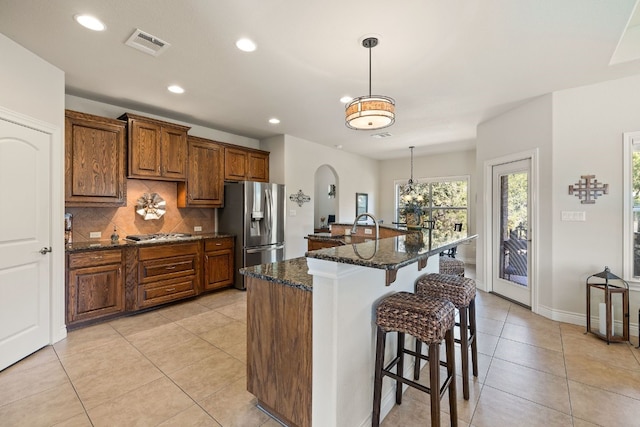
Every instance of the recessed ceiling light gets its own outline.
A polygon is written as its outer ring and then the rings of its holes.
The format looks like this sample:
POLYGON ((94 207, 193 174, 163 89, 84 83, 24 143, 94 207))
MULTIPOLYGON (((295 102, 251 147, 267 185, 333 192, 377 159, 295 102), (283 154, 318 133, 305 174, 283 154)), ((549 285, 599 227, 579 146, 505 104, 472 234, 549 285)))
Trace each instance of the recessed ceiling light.
POLYGON ((167 89, 171 92, 173 93, 180 94, 184 93, 184 89, 181 87, 177 85, 169 85, 167 89))
POLYGON ((340 98, 340 102, 343 103, 348 103, 352 101, 353 99, 352 97, 348 96, 344 96, 340 98))
POLYGON ((341 149, 344 147, 341 145, 335 145, 333 146, 337 149, 341 149))
POLYGON ((279 124, 280 122, 280 120, 276 118, 271 118, 270 120, 269 118, 269 123, 274 124, 279 124))
POLYGON ((74 16, 74 19, 81 25, 91 30, 96 31, 102 31, 106 29, 106 25, 93 16, 89 15, 78 14, 74 16))
POLYGON ((236 47, 241 50, 245 52, 252 52, 256 50, 256 45, 252 40, 245 38, 240 38, 236 43, 236 47))

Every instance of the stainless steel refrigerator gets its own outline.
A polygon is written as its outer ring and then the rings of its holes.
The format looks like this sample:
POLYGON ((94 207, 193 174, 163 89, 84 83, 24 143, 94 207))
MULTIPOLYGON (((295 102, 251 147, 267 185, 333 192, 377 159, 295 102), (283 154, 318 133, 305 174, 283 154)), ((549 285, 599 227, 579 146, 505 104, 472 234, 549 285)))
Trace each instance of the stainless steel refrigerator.
POLYGON ((245 289, 244 278, 239 272, 239 268, 280 261, 284 260, 284 226, 285 192, 284 185, 269 183, 245 181, 236 183, 225 183, 224 192, 224 207, 218 210, 218 231, 230 233, 236 235, 235 254, 235 262, 236 272, 234 284, 236 288, 245 289))

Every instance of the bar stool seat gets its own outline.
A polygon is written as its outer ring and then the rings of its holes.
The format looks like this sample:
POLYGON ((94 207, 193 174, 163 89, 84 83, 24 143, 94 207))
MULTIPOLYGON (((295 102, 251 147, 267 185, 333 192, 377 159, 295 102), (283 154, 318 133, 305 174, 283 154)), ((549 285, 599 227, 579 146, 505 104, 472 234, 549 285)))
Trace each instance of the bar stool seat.
POLYGON ((376 308, 377 341, 376 348, 372 426, 379 427, 382 385, 383 376, 387 376, 396 380, 396 403, 401 405, 403 384, 413 387, 430 395, 431 409, 431 425, 440 426, 440 402, 445 390, 449 392, 450 421, 452 426, 457 426, 457 404, 456 399, 454 339, 453 331, 455 323, 455 306, 451 302, 444 299, 418 295, 408 292, 398 292, 383 299, 376 308), (430 360, 430 381, 428 387, 403 377, 404 359, 406 354, 414 356, 417 360, 430 360), (386 336, 390 332, 397 332, 397 353, 385 368, 384 363, 386 336), (419 354, 405 347, 405 333, 429 345, 428 356, 419 354), (439 348, 444 339, 446 348, 446 361, 439 361, 439 348), (440 377, 440 366, 446 366, 447 375, 441 385, 440 377), (391 371, 395 367, 395 372, 391 371))
MULTIPOLYGON (((460 338, 455 341, 461 345, 462 374, 463 384, 463 396, 465 400, 469 400, 469 362, 468 351, 471 346, 473 375, 477 378, 478 374, 476 329, 475 302, 476 287, 474 279, 451 275, 432 273, 420 277, 416 282, 416 294, 429 297, 444 298, 452 302, 459 311, 460 322, 455 324, 460 328, 460 338)), ((415 364, 414 379, 419 379, 419 364, 415 364)), ((421 343, 416 341, 416 353, 421 353, 421 343)))
POLYGON ((464 261, 454 258, 447 256, 440 256, 439 261, 439 273, 442 274, 452 275, 459 276, 464 276, 465 272, 465 265, 464 261))

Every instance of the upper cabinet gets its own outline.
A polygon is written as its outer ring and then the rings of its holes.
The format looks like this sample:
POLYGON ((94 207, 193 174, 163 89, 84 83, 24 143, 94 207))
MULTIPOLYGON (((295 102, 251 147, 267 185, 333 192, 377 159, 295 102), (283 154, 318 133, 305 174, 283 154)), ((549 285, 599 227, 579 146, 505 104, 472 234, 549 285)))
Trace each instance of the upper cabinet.
POLYGON ((122 121, 66 110, 65 115, 65 206, 70 207, 114 207, 126 205, 125 150, 125 125, 122 121))
POLYGON ((178 207, 222 207, 224 200, 224 146, 208 139, 188 136, 188 161, 186 182, 178 182, 178 207))
POLYGON ((172 181, 184 181, 186 177, 187 155, 187 134, 189 127, 140 116, 125 112, 119 119, 127 121, 128 129, 128 177, 133 178, 172 181))
POLYGON ((224 178, 228 181, 245 181, 243 180, 269 182, 269 153, 264 151, 257 150, 239 147, 231 147, 227 146, 225 149, 225 173, 224 178))

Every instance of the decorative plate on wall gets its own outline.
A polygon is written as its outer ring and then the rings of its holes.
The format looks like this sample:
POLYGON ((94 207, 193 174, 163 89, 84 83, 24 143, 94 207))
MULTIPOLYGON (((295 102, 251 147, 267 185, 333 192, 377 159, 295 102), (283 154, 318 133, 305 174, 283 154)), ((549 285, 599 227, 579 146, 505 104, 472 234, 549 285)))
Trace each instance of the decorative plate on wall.
POLYGON ((158 193, 144 193, 137 201, 137 205, 136 210, 137 214, 141 215, 145 220, 158 219, 166 213, 166 202, 158 193))

